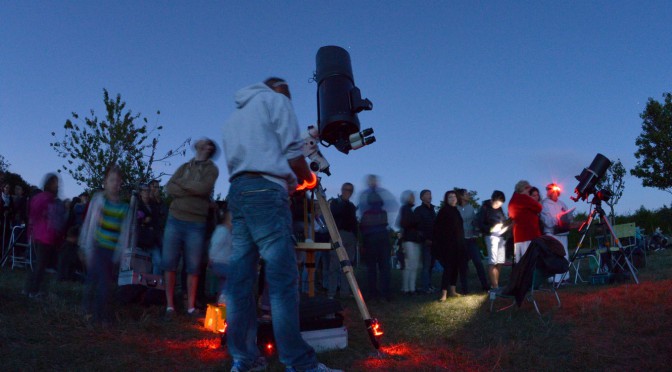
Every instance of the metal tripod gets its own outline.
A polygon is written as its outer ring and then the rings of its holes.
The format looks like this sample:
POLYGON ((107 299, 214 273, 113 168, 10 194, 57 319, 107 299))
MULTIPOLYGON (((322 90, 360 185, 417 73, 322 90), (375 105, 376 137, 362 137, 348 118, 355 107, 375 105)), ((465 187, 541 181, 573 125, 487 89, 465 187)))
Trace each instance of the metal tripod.
MULTIPOLYGON (((585 238, 596 215, 599 215, 599 217, 607 227, 625 262, 636 284, 640 284, 636 272, 625 251, 620 241, 617 237, 601 205, 602 200, 596 195, 592 199, 591 203, 594 207, 591 212, 587 220, 583 223, 579 229, 581 237, 573 254, 570 260, 570 267, 574 262, 585 238)), ((559 286, 569 273, 569 270, 564 273, 561 281, 555 284, 556 288, 559 286)))
POLYGON ((319 181, 314 190, 328 230, 332 244, 332 249, 336 251, 341 268, 349 284, 361 315, 364 322, 371 342, 376 349, 380 348, 379 338, 383 334, 377 319, 371 317, 357 282, 351 262, 346 251, 326 197, 325 190, 319 181))

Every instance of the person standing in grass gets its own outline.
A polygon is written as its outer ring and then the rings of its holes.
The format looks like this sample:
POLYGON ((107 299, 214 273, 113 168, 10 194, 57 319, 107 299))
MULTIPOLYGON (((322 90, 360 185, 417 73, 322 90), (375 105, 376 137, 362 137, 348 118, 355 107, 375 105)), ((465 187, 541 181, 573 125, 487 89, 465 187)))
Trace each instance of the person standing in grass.
POLYGON ((412 191, 407 190, 402 193, 401 200, 402 206, 399 213, 399 225, 402 230, 401 236, 403 253, 404 251, 405 266, 402 272, 402 286, 401 290, 403 294, 414 294, 416 290, 416 282, 418 270, 421 266, 420 260, 421 258, 421 243, 423 239, 422 234, 419 230, 420 222, 419 218, 413 211, 413 206, 415 201, 415 197, 412 191))
POLYGON ((455 191, 447 191, 444 197, 444 205, 437 215, 434 228, 433 237, 434 239, 432 247, 434 256, 439 260, 444 269, 441 284, 441 296, 438 301, 442 302, 445 301, 448 295, 453 296, 460 296, 456 291, 456 285, 458 273, 462 279, 466 278, 467 270, 467 248, 464 236, 464 229, 462 217, 457 207, 457 203, 458 199, 455 191))
POLYGON ((37 266, 28 276, 25 291, 30 298, 34 298, 40 295, 39 290, 46 269, 50 262, 57 256, 57 252, 61 239, 62 229, 65 222, 65 211, 62 207, 57 198, 59 189, 59 180, 58 175, 54 173, 46 174, 42 192, 33 197, 30 203, 30 221, 37 259, 37 266))
POLYGON ((131 238, 130 234, 132 219, 128 204, 121 199, 120 193, 123 177, 122 171, 117 164, 111 164, 106 169, 103 184, 103 191, 96 193, 89 204, 88 210, 81 229, 79 240, 80 249, 84 251, 86 261, 87 273, 83 304, 85 314, 92 315, 93 322, 106 325, 113 321, 110 305, 115 286, 116 268, 122 253, 130 244, 131 238))

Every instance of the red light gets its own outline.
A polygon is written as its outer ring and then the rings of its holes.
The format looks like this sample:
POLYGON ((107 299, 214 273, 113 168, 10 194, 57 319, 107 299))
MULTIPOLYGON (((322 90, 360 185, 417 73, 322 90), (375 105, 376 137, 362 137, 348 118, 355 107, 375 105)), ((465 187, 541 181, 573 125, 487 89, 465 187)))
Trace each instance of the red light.
POLYGON ((376 322, 376 323, 372 325, 373 329, 374 336, 379 337, 381 337, 383 334, 383 332, 381 328, 379 323, 376 322))
POLYGON ((311 177, 313 178, 309 181, 305 179, 302 184, 297 186, 296 190, 298 191, 305 190, 309 190, 314 188, 317 184, 317 178, 316 174, 311 172, 311 177))
POLYGON ((272 343, 268 343, 266 346, 266 348, 269 352, 272 351, 273 347, 273 344, 272 343))

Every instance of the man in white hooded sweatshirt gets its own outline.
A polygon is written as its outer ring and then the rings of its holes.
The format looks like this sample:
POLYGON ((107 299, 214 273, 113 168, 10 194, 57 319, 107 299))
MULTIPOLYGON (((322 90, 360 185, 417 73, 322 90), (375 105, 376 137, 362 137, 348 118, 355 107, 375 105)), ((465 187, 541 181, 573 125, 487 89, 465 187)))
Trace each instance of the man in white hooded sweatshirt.
POLYGON ((317 360, 314 350, 301 338, 298 311, 299 305, 298 276, 289 205, 289 194, 294 191, 298 183, 313 179, 303 155, 303 144, 288 85, 283 79, 269 78, 263 83, 254 84, 238 91, 235 96, 236 108, 223 127, 223 147, 231 182, 228 199, 233 218, 231 263, 225 288, 227 302, 227 345, 233 360, 232 372, 265 370, 266 362, 256 345, 257 323, 253 286, 259 256, 265 260, 266 280, 269 286, 273 329, 280 361, 287 366, 287 371, 332 371, 317 360))

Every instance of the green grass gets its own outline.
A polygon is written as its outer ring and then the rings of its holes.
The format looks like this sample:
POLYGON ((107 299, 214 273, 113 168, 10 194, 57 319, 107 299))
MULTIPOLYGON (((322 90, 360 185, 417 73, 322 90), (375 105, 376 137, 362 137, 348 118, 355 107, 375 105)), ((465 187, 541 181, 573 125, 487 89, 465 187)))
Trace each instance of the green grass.
MULTIPOLYGON (((376 302, 367 304, 372 315, 380 320, 385 332, 379 356, 371 345, 354 300, 342 301, 349 334, 347 349, 320 353, 318 359, 330 366, 351 371, 382 370, 386 371, 493 370, 517 371, 524 370, 562 371, 569 370, 669 370, 672 362, 672 249, 650 255, 647 267, 640 271, 640 285, 630 282, 598 286, 584 285, 564 287, 560 290, 563 308, 554 309, 554 298, 546 294, 539 295, 545 323, 540 320, 530 303, 501 312, 490 313, 486 294, 474 294, 438 303, 436 294, 408 297, 396 296, 393 302, 376 302)), ((118 326, 108 329, 92 328, 79 313, 81 285, 50 280, 46 288, 52 295, 39 301, 30 300, 19 294, 25 279, 25 271, 3 268, 0 274, 0 359, 3 371, 112 371, 125 370, 148 371, 228 371, 231 362, 225 350, 218 348, 219 339, 185 317, 168 324, 161 320, 163 309, 157 306, 124 305, 117 309, 118 326)), ((400 272, 393 270, 393 288, 399 288, 400 272)), ((269 370, 284 370, 274 356, 269 370)), ((364 283, 364 270, 358 270, 359 283, 364 283)), ((498 300, 495 305, 501 307, 507 304, 505 300, 498 300)), ((477 279, 474 275, 469 281, 476 288, 477 279)), ((502 278, 509 278, 506 270, 502 278)))

